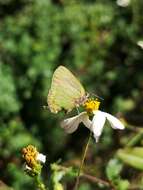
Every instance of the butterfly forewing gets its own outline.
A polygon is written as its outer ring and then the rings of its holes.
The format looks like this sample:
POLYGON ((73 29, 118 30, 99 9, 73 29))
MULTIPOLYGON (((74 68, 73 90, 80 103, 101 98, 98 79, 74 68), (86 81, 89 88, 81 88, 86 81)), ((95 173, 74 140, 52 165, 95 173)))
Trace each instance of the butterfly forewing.
POLYGON ((83 87, 79 81, 76 78, 68 69, 63 66, 59 66, 55 71, 53 75, 52 81, 51 88, 48 95, 47 102, 48 100, 48 105, 50 109, 51 112, 56 113, 62 109, 63 109, 69 112, 71 110, 75 107, 76 107, 76 101, 84 96, 85 96, 85 91, 83 87))

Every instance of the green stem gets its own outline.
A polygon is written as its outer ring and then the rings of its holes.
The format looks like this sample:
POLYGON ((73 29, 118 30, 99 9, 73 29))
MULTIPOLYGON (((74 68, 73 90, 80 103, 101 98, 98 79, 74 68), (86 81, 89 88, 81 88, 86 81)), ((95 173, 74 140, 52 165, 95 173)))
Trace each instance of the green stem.
POLYGON ((140 142, 143 137, 143 130, 142 130, 137 134, 127 143, 126 147, 131 147, 135 146, 138 142, 140 142))
POLYGON ((75 185, 74 190, 77 190, 79 185, 80 174, 84 164, 85 159, 88 149, 91 137, 92 133, 92 132, 91 130, 86 144, 85 147, 82 158, 78 172, 75 185))
POLYGON ((39 190, 48 190, 48 187, 47 189, 42 181, 40 176, 38 174, 36 177, 35 175, 35 180, 39 190))

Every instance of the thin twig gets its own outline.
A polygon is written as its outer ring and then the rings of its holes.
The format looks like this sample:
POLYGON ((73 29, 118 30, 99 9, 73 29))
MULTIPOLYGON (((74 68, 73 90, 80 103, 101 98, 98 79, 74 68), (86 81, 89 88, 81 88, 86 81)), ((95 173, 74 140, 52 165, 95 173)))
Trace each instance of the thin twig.
POLYGON ((109 182, 102 179, 98 178, 94 176, 92 176, 88 174, 83 174, 80 176, 88 179, 93 182, 103 184, 105 186, 110 187, 111 185, 109 182))
POLYGON ((113 186, 110 182, 96 177, 88 174, 83 174, 85 173, 81 174, 81 177, 83 177, 95 183, 99 183, 102 184, 107 187, 111 187, 112 189, 110 190, 115 190, 113 186))

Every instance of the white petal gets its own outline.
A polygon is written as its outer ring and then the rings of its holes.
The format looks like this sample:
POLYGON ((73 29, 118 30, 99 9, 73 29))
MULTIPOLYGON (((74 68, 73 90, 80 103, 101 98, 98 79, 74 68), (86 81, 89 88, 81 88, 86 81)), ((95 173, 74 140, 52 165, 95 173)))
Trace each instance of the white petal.
POLYGON ((85 126, 89 129, 91 129, 92 125, 92 123, 90 119, 89 118, 89 117, 86 112, 85 113, 82 118, 82 121, 85 126))
POLYGON ((98 142, 100 136, 102 132, 105 122, 106 118, 104 113, 102 111, 96 110, 98 111, 94 111, 94 116, 92 122, 92 131, 93 131, 96 142, 98 142))
POLYGON ((142 50, 143 48, 143 40, 141 40, 137 42, 137 44, 142 50))
POLYGON ((130 0, 117 0, 117 5, 122 7, 126 7, 130 4, 130 0))
POLYGON ((38 153, 36 159, 36 160, 42 162, 40 163, 45 163, 46 161, 46 156, 41 153, 38 153))
POLYGON ((26 164, 25 167, 25 169, 31 171, 33 169, 26 164))
POLYGON ((76 129, 77 131, 78 126, 81 121, 80 120, 80 113, 79 115, 66 119, 61 122, 61 124, 60 124, 62 128, 64 128, 67 133, 73 133, 76 129))
POLYGON ((77 130, 78 127, 81 122, 85 123, 84 124, 88 123, 87 118, 88 117, 86 112, 83 112, 78 115, 67 119, 66 119, 61 122, 61 127, 64 128, 67 133, 72 133, 76 130, 77 130))
POLYGON ((125 128, 124 126, 119 119, 118 119, 112 115, 108 113, 104 112, 105 115, 107 119, 110 123, 112 128, 115 129, 121 129, 121 130, 125 128))

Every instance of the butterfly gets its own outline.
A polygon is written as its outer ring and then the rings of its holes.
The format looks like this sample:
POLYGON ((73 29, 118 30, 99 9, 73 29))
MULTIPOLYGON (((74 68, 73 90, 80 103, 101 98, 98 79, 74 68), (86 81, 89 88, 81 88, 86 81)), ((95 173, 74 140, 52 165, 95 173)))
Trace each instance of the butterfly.
POLYGON ((65 110, 66 112, 70 112, 73 108, 78 107, 83 104, 87 100, 88 96, 84 88, 78 79, 73 75, 71 71, 69 71, 66 67, 62 66, 59 66, 54 72, 51 84, 51 87, 48 94, 47 99, 48 106, 51 112, 53 113, 57 113, 62 110, 65 110))

